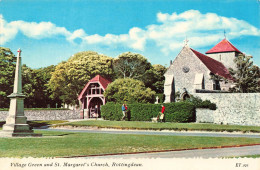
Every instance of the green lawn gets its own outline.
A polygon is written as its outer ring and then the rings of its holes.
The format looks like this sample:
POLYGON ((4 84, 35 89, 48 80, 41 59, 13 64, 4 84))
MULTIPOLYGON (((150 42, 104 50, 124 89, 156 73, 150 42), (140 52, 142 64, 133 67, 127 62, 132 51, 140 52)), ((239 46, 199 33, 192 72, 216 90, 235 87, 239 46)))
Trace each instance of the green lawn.
POLYGON ((38 138, 0 138, 0 157, 53 157, 72 156, 113 153, 136 152, 147 151, 164 150, 205 147, 234 145, 243 144, 260 144, 260 139, 256 138, 240 138, 208 137, 163 136, 149 135, 109 134, 73 133, 65 132, 52 132, 36 130, 35 133, 42 133, 44 137, 38 138))
POLYGON ((80 126, 87 126, 92 127, 107 128, 126 129, 130 129, 151 130, 167 130, 165 129, 172 130, 189 130, 196 131, 194 130, 205 131, 225 131, 232 132, 236 131, 245 132, 255 132, 260 133, 260 127, 256 126, 249 126, 229 125, 221 125, 206 123, 167 123, 169 122, 163 123, 142 122, 140 121, 110 121, 94 120, 92 121, 82 121, 65 123, 64 125, 79 127, 80 126))

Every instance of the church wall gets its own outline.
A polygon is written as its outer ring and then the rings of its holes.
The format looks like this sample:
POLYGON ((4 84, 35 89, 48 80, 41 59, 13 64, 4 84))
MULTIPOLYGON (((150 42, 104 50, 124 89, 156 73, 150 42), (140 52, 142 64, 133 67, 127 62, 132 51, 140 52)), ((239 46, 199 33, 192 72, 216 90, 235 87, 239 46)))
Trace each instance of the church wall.
MULTIPOLYGON (((27 118, 27 120, 65 120, 76 119, 80 119, 80 111, 78 110, 25 110, 24 113, 27 118)), ((0 111, 0 121, 4 121, 8 115, 8 111, 0 111)))
POLYGON ((236 56, 235 52, 224 52, 226 53, 221 53, 205 54, 208 56, 222 63, 223 63, 226 68, 234 68, 236 67, 234 62, 235 56, 236 58, 235 54, 236 56))
POLYGON ((217 110, 214 111, 205 109, 196 109, 196 115, 197 119, 196 122, 206 122, 219 124, 224 123, 222 124, 245 125, 256 126, 260 126, 260 93, 194 93, 191 95, 197 96, 204 100, 209 100, 217 105, 217 110))

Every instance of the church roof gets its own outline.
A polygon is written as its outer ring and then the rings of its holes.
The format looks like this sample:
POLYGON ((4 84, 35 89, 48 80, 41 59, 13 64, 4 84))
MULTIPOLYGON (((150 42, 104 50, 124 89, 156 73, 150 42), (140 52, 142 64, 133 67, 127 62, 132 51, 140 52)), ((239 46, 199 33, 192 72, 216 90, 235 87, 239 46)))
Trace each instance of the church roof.
POLYGON ((233 80, 233 78, 230 74, 228 70, 222 63, 207 56, 193 49, 191 49, 195 55, 199 58, 210 71, 215 74, 230 80, 233 80))
POLYGON ((99 83, 104 90, 107 88, 107 87, 109 83, 110 85, 111 81, 106 79, 103 77, 99 75, 96 76, 89 81, 85 86, 78 97, 79 100, 82 98, 89 85, 92 83, 99 83))
POLYGON ((224 39, 208 51, 207 50, 206 54, 216 53, 225 52, 237 52, 241 53, 236 47, 231 44, 228 40, 224 39))

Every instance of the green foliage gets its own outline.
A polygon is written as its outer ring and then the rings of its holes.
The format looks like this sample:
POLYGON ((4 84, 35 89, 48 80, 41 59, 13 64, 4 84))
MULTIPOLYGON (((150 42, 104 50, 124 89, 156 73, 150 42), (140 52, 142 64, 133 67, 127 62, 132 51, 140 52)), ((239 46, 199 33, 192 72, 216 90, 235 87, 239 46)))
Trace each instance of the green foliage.
POLYGON ((105 119, 106 120, 114 120, 118 121, 122 119, 123 115, 121 107, 123 106, 120 104, 115 104, 110 102, 105 105, 102 105, 101 108, 101 117, 105 119))
POLYGON ((157 93, 163 93, 164 91, 164 80, 165 82, 164 74, 166 70, 167 69, 163 66, 159 64, 158 64, 151 66, 151 69, 147 70, 144 75, 142 79, 142 80, 145 84, 145 86, 150 88, 157 93))
MULTIPOLYGON (((195 122, 195 108, 193 104, 186 102, 180 102, 176 103, 170 103, 164 104, 165 108, 165 121, 168 122, 195 122)), ((151 118, 156 117, 158 116, 160 111, 161 111, 161 104, 142 104, 138 103, 140 104, 128 104, 128 117, 129 115, 131 121, 151 121, 151 118)), ((109 120, 120 120, 121 117, 122 119, 122 113, 121 106, 122 105, 118 104, 109 103, 101 107, 101 114, 104 119, 109 120)))
POLYGON ((10 99, 6 97, 11 94, 13 89, 13 85, 15 68, 15 59, 14 55, 9 48, 0 47, 0 108, 7 107, 9 106, 10 100, 10 99))
POLYGON ((211 110, 216 110, 216 108, 217 108, 215 103, 211 103, 211 101, 207 100, 203 101, 201 98, 192 96, 185 101, 191 103, 197 108, 209 108, 211 110))
POLYGON ((71 104, 75 104, 78 102, 77 97, 83 88, 86 83, 92 78, 99 74, 107 78, 113 77, 114 73, 112 67, 112 63, 113 59, 109 57, 90 51, 81 52, 77 53, 70 58, 67 62, 63 62, 57 65, 56 69, 52 74, 49 84, 49 88, 52 92, 52 98, 60 98, 64 103, 71 104))
POLYGON ((47 85, 51 77, 51 72, 55 71, 55 66, 52 65, 44 68, 36 69, 32 69, 28 67, 25 65, 22 66, 23 87, 23 92, 26 96, 25 100, 24 101, 25 107, 37 107, 46 108, 50 103, 50 107, 54 108, 55 106, 56 108, 56 102, 60 108, 61 102, 58 98, 54 99, 50 98, 51 93, 48 89, 47 85))
POLYGON ((230 91, 233 92, 247 93, 252 92, 260 92, 260 70, 258 66, 254 65, 253 66, 253 61, 251 61, 252 56, 246 56, 245 54, 241 54, 234 60, 236 64, 236 69, 234 69, 230 68, 229 70, 232 76, 234 77, 235 81, 235 87, 231 88, 230 91))
POLYGON ((150 89, 145 87, 144 83, 138 80, 130 79, 131 78, 127 78, 125 79, 117 79, 113 82, 109 84, 104 94, 105 98, 106 96, 107 101, 111 102, 120 103, 124 102, 131 103, 146 103, 151 102, 152 104, 155 100, 155 92, 150 89))
POLYGON ((113 67, 116 74, 118 78, 127 78, 142 79, 147 70, 151 69, 151 65, 144 56, 141 55, 136 53, 127 52, 121 54, 115 59, 114 60, 113 67))

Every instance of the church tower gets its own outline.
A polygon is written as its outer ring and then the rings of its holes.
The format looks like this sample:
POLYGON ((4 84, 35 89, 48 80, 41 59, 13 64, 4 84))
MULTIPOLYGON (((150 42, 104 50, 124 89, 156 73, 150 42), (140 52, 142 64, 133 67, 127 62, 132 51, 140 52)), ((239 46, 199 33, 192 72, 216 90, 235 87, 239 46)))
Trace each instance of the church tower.
POLYGON ((208 56, 224 64, 226 68, 231 68, 235 69, 236 67, 234 60, 241 52, 234 46, 225 38, 211 49, 210 50, 206 52, 207 56, 208 56))

